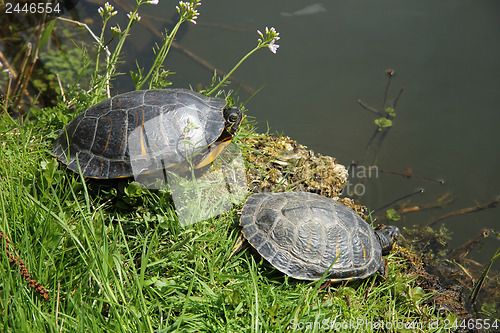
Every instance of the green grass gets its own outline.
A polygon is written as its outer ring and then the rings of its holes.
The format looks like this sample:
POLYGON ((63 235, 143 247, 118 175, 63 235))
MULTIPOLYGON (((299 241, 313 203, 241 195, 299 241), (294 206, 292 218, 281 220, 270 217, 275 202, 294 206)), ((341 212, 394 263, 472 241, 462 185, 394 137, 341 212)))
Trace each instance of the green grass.
MULTIPOLYGON (((377 323, 416 323, 424 325, 422 331, 440 331, 445 322, 441 319, 438 329, 427 329, 427 323, 436 320, 433 308, 422 304, 427 296, 404 275, 402 262, 395 256, 389 256, 389 273, 386 281, 378 274, 363 280, 337 284, 321 289, 322 281, 313 282, 299 281, 284 276, 248 248, 227 260, 238 234, 239 206, 221 216, 184 228, 180 227, 167 191, 149 192, 126 181, 103 187, 59 166, 50 153, 52 141, 66 119, 56 110, 44 110, 36 113, 38 119, 19 124, 4 114, 0 120, 0 230, 11 240, 9 245, 24 262, 34 278, 48 289, 49 299, 45 300, 24 281, 17 266, 9 262, 2 238, 0 256, 0 331, 6 332, 264 332, 303 331, 310 326, 310 332, 324 331, 328 325, 355 325, 342 331, 378 332, 377 323)), ((381 331, 415 332, 420 330, 398 328, 381 331)), ((249 135, 247 126, 242 135, 249 135)))

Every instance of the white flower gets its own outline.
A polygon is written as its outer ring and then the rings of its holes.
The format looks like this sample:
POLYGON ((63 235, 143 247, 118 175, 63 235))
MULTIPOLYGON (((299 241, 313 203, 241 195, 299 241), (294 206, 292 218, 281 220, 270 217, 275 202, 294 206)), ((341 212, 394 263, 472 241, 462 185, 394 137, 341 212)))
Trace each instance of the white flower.
POLYGON ((272 53, 276 54, 276 52, 279 47, 279 45, 275 44, 275 39, 273 39, 268 45, 268 47, 272 53))
POLYGON ((267 46, 272 53, 276 54, 278 47, 280 46, 275 42, 280 39, 279 34, 274 27, 269 28, 267 27, 265 28, 265 32, 264 34, 259 30, 256 31, 261 38, 258 39, 259 45, 260 46, 267 46))
POLYGON ((114 6, 110 5, 109 2, 106 2, 104 6, 104 9, 103 7, 99 7, 98 9, 98 13, 102 16, 100 17, 104 17, 104 14, 107 14, 107 16, 111 17, 116 15, 119 12, 115 11, 114 10, 114 6))
POLYGON ((274 27, 271 27, 269 30, 268 27, 266 27, 265 31, 267 36, 278 37, 279 35, 279 31, 278 33, 274 27))
POLYGON ((104 5, 107 12, 111 12, 115 9, 114 8, 113 6, 108 3, 110 2, 106 2, 105 5, 104 5))
POLYGON ((120 34, 121 32, 121 30, 119 26, 115 26, 110 28, 113 33, 116 34, 120 34))
POLYGON ((128 14, 127 15, 128 18, 136 21, 140 21, 141 17, 136 13, 131 12, 128 14))
POLYGON ((147 1, 148 4, 157 5, 159 2, 159 0, 151 0, 147 1))
POLYGON ((198 12, 196 8, 197 7, 201 5, 201 2, 195 2, 179 1, 179 5, 176 8, 180 15, 186 19, 194 24, 196 24, 196 20, 200 14, 198 12))

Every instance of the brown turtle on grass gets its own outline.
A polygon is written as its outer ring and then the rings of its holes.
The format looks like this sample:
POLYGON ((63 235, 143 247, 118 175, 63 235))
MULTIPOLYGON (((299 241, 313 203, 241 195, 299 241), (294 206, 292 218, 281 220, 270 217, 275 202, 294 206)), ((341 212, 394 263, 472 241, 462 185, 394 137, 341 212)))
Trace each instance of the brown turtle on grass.
POLYGON ((243 236, 256 250, 260 255, 280 271, 294 278, 304 280, 317 280, 325 276, 326 280, 334 281, 366 278, 378 271, 384 274, 385 266, 382 256, 387 255, 393 248, 400 232, 396 226, 388 226, 375 230, 350 208, 330 198, 307 192, 286 192, 284 193, 260 193, 250 196, 243 208, 240 221, 243 236))

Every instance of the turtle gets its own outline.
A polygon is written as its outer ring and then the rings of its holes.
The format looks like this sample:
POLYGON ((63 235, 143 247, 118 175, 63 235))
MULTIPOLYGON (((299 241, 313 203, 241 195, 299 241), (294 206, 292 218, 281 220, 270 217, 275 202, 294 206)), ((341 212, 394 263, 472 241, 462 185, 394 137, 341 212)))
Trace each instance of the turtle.
POLYGON ((242 120, 242 111, 234 106, 228 107, 225 99, 208 97, 187 89, 158 89, 156 90, 141 90, 124 93, 102 101, 90 107, 63 128, 53 145, 53 151, 57 158, 71 170, 78 172, 79 167, 84 177, 103 179, 123 178, 172 167, 181 164, 191 158, 197 170, 207 165, 228 145, 235 134, 242 120))
POLYGON ((382 256, 386 255, 393 249, 400 231, 394 226, 386 226, 378 230, 374 229, 350 208, 330 198, 307 192, 284 192, 282 193, 259 193, 251 195, 244 205, 240 220, 242 235, 255 250, 274 267, 285 274, 299 280, 318 280, 324 277, 331 282, 366 278, 378 271, 384 274, 386 266, 382 256))

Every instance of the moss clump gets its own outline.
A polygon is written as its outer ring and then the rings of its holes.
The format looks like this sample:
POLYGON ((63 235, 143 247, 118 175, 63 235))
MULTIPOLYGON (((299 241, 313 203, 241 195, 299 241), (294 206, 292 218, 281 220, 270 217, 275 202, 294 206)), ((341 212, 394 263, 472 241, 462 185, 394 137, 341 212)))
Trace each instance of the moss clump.
POLYGON ((246 151, 245 158, 249 162, 248 181, 253 192, 266 192, 305 191, 315 193, 332 198, 339 197, 347 180, 347 169, 334 158, 315 153, 288 137, 278 137, 270 135, 258 134, 241 140, 246 151))

